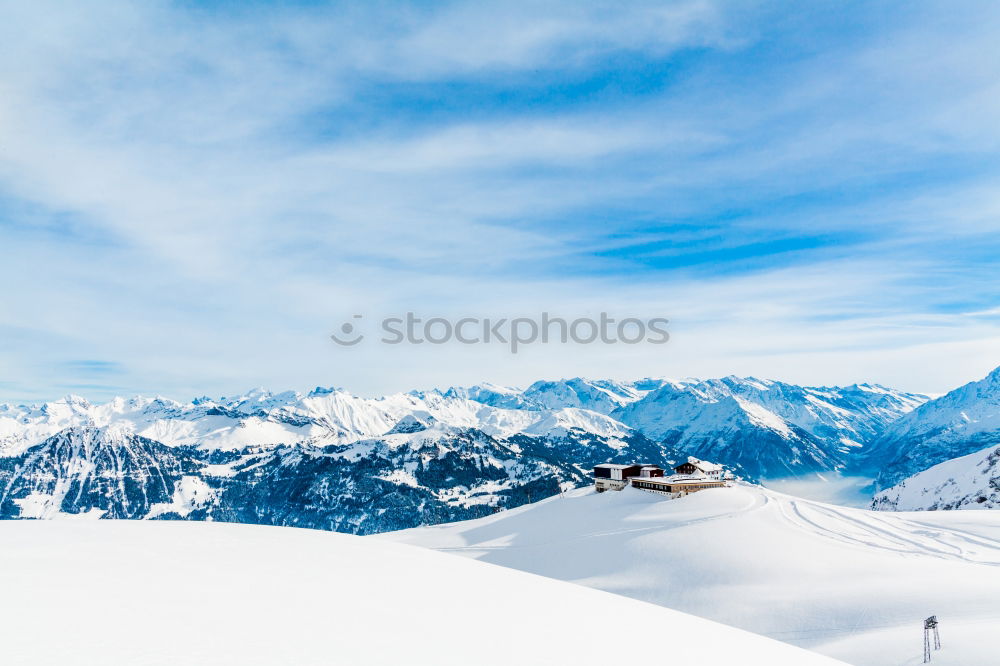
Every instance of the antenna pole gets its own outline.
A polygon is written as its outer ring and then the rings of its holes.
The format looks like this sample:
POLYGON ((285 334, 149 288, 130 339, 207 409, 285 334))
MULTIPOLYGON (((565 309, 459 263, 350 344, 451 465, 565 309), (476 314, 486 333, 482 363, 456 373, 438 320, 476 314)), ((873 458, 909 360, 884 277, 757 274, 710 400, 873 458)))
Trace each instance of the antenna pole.
POLYGON ((941 646, 938 628, 938 621, 936 616, 931 616, 924 620, 924 658, 923 663, 929 663, 931 660, 931 632, 933 632, 933 650, 940 650, 941 646))

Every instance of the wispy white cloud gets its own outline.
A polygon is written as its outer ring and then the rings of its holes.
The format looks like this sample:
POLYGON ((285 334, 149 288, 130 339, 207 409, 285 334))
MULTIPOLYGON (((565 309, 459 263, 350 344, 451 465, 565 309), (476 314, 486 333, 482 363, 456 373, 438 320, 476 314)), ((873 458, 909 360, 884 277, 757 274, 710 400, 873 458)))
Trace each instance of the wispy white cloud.
POLYGON ((545 374, 714 374, 723 366, 763 375, 815 373, 815 382, 897 378, 912 389, 945 389, 999 329, 960 312, 990 310, 998 294, 989 276, 988 251, 1000 245, 990 152, 999 138, 992 41, 1000 14, 987 5, 944 11, 927 4, 891 26, 859 7, 855 23, 763 5, 696 1, 672 3, 538 3, 220 8, 122 2, 95 7, 19 5, 0 28, 0 191, 11 203, 0 210, 0 234, 10 257, 0 268, 11 293, 0 325, 9 344, 1 355, 19 386, 10 397, 53 396, 73 359, 109 359, 127 370, 113 381, 142 390, 200 394, 258 384, 340 383, 371 391, 488 378, 515 382, 545 374), (384 349, 347 356, 327 347, 324 334, 344 313, 410 309, 491 312, 614 308, 674 318, 677 350, 546 350, 515 361, 480 350, 430 350, 387 362, 384 349), (863 366, 880 350, 894 359, 867 377, 863 366), (943 351, 937 363, 911 367, 929 344, 943 351), (468 100, 467 107, 438 109, 454 97, 468 100))

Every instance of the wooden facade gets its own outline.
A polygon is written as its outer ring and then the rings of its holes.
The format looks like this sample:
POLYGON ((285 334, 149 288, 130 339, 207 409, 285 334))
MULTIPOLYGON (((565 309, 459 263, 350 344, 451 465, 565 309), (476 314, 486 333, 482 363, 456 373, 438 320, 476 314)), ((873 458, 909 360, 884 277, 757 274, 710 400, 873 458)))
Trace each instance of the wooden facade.
POLYGON ((692 462, 686 462, 674 467, 675 474, 679 474, 690 475, 695 473, 699 470, 692 462))
POLYGON ((723 466, 695 459, 689 459, 688 461, 674 467, 675 473, 679 475, 689 475, 702 474, 714 480, 722 478, 723 474, 723 466))

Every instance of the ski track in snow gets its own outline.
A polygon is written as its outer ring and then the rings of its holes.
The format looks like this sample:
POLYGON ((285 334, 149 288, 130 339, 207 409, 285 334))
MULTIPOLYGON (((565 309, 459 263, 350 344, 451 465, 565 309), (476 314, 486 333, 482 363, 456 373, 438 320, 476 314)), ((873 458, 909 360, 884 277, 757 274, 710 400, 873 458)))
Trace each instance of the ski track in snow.
MULTIPOLYGON (((856 510, 766 493, 753 494, 745 506, 740 509, 673 523, 671 528, 679 528, 721 520, 731 520, 742 514, 760 510, 773 504, 787 521, 796 527, 819 537, 866 549, 874 548, 902 554, 919 554, 991 566, 1000 566, 1000 541, 958 529, 929 525, 895 515, 882 515, 866 512, 865 518, 858 518, 856 510)), ((567 538, 554 538, 549 541, 539 541, 518 545, 441 546, 434 549, 453 552, 534 548, 555 543, 565 543, 567 538)), ((589 532, 568 539, 579 541, 602 537, 635 535, 663 530, 659 524, 650 526, 589 532)))
POLYGON ((904 554, 919 554, 991 566, 1000 566, 1000 541, 963 531, 930 526, 895 515, 864 513, 831 505, 826 505, 803 500, 790 499, 778 502, 783 516, 790 522, 817 535, 851 545, 858 545, 865 548, 876 548, 904 554), (987 557, 981 555, 982 549, 986 549, 987 557))

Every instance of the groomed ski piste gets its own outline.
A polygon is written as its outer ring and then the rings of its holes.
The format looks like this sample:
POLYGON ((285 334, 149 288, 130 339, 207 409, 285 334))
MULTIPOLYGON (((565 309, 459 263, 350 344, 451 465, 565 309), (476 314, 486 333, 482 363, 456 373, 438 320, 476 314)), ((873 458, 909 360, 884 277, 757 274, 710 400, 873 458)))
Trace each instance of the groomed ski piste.
POLYGON ((312 666, 588 665, 619 663, 630 656, 697 665, 833 666, 842 663, 764 637, 632 599, 429 550, 362 537, 301 529, 201 522, 52 520, 0 522, 0 662, 5 666, 180 666, 312 666))
POLYGON ((740 485, 730 488, 706 490, 674 501, 635 489, 597 494, 591 489, 582 489, 482 519, 367 537, 404 542, 575 583, 690 613, 783 641, 859 666, 898 666, 922 663, 923 618, 938 615, 943 649, 933 653, 932 664, 980 666, 1000 663, 1000 511, 955 511, 897 513, 860 510, 800 499, 756 486, 740 485))

